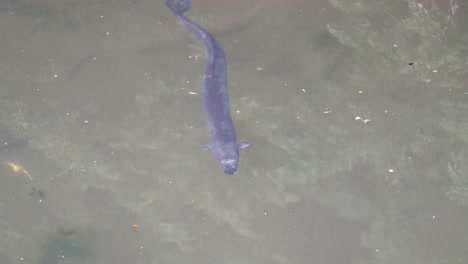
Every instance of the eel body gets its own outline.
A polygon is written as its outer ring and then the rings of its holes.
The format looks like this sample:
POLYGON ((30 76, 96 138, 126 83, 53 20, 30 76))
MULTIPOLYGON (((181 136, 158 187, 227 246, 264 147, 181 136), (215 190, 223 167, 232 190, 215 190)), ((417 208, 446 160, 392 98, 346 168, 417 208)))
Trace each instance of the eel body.
POLYGON ((239 159, 239 149, 247 147, 250 143, 246 142, 237 143, 236 133, 231 117, 228 93, 227 78, 227 65, 225 53, 220 45, 214 37, 203 28, 183 15, 190 7, 190 0, 166 0, 166 4, 173 12, 181 23, 205 49, 206 61, 202 87, 202 100, 207 126, 211 140, 211 145, 206 145, 204 149, 209 150, 213 153, 224 173, 231 175, 235 174, 237 170, 239 159))

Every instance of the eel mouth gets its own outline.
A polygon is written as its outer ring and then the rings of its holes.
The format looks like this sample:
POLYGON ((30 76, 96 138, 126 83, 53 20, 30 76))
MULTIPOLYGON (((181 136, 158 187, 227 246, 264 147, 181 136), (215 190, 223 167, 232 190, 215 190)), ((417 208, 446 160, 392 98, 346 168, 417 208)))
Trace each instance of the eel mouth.
POLYGON ((224 160, 221 160, 220 163, 221 167, 226 174, 233 175, 236 173, 237 169, 238 161, 234 159, 228 159, 224 160))

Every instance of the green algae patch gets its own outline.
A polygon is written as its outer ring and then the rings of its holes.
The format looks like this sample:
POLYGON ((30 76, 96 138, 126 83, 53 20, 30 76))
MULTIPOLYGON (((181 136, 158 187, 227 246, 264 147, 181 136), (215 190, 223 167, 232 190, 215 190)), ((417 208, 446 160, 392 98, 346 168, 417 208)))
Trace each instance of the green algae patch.
POLYGON ((42 264, 54 264, 63 263, 67 259, 87 260, 92 258, 94 255, 95 233, 91 230, 87 229, 83 230, 77 228, 75 229, 69 229, 59 228, 55 233, 47 235, 45 242, 41 247, 41 255, 39 263, 42 264))

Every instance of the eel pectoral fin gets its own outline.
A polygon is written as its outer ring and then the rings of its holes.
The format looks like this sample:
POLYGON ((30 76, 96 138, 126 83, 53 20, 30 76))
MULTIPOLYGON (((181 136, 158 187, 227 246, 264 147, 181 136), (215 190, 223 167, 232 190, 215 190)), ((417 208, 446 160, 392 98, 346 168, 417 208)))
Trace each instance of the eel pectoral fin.
POLYGON ((239 149, 241 149, 245 148, 250 145, 250 143, 246 141, 243 141, 237 144, 237 145, 239 149))
POLYGON ((209 151, 213 151, 213 147, 210 145, 206 145, 202 147, 204 148, 202 149, 209 151))

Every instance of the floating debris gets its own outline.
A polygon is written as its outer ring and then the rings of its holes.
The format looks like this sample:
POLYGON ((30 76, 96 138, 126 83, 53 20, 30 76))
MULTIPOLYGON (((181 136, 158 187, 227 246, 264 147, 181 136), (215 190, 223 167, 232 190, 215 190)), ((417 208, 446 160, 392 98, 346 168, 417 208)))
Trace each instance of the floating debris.
POLYGON ((11 162, 5 162, 4 164, 13 171, 16 175, 20 174, 25 176, 31 181, 33 181, 33 179, 32 177, 27 170, 24 169, 21 165, 15 164, 11 162))
POLYGON ((356 119, 354 120, 360 120, 365 124, 366 124, 372 120, 368 119, 363 119, 362 117, 358 116, 354 118, 356 119))

